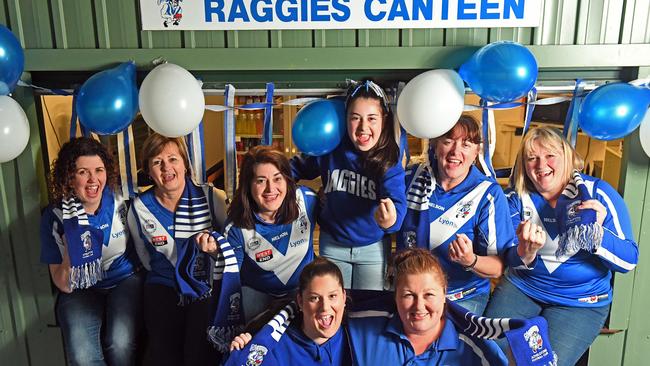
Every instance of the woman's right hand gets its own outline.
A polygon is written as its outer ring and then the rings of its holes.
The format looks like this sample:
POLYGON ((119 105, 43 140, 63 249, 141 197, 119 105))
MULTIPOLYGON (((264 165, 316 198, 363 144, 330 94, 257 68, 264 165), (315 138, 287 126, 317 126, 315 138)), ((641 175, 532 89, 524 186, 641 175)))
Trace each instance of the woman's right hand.
POLYGON ((200 250, 214 257, 218 252, 219 248, 215 239, 209 232, 203 232, 196 235, 196 243, 200 250))
POLYGON ((252 339, 252 335, 249 333, 242 333, 234 338, 230 346, 230 351, 237 350, 242 350, 252 339))
POLYGON ((528 265, 533 262, 538 252, 544 245, 546 241, 546 233, 543 227, 535 224, 528 220, 528 221, 521 222, 517 228, 516 233, 519 243, 517 249, 518 254, 524 263, 524 264, 528 265))

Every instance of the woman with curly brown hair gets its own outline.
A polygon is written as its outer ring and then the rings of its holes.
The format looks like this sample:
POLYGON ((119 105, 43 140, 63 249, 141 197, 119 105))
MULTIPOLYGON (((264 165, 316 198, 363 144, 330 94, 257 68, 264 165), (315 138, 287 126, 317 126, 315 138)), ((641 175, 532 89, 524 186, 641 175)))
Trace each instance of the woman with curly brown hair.
POLYGON ((57 317, 62 330, 68 362, 73 365, 131 365, 135 363, 136 338, 140 328, 143 276, 138 270, 140 266, 126 223, 127 206, 123 198, 112 189, 116 185, 117 175, 112 157, 102 144, 91 138, 80 137, 71 140, 63 145, 53 166, 50 185, 53 201, 44 211, 41 222, 41 261, 49 265, 52 280, 59 291, 56 308, 57 317))

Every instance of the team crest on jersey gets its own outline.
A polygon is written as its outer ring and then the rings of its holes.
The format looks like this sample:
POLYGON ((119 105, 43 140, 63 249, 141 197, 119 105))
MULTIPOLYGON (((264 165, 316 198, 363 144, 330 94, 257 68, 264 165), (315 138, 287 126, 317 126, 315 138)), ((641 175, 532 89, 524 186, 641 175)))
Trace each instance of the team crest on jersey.
POLYGON ((166 29, 170 25, 178 26, 183 16, 183 10, 180 3, 184 0, 157 0, 158 5, 161 6, 160 13, 161 17, 163 20, 163 25, 166 29))
POLYGON ((268 261, 272 259, 273 258, 273 254, 272 249, 268 249, 262 251, 255 254, 256 262, 260 263, 268 261))
POLYGON ((306 232, 308 224, 308 221, 306 215, 305 216, 304 214, 299 217, 299 229, 301 234, 303 234, 306 232))
POLYGON ((167 236, 166 235, 162 235, 160 236, 153 236, 152 239, 152 244, 155 246, 162 246, 168 244, 167 236))
POLYGON ((268 351, 266 347, 262 346, 263 345, 252 344, 250 348, 249 353, 246 364, 246 366, 258 366, 262 364, 264 356, 266 355, 268 351))
POLYGON ((471 207, 473 203, 473 201, 469 201, 465 203, 461 202, 460 206, 456 211, 456 218, 461 218, 463 219, 467 217, 470 213, 471 207))
POLYGON ((249 250, 253 251, 260 247, 261 243, 259 238, 255 237, 254 237, 249 240, 248 241, 246 245, 249 250))
POLYGON ((533 325, 524 334, 524 338, 527 342, 530 349, 535 353, 542 349, 543 345, 543 340, 539 332, 539 329, 537 325, 533 325))
POLYGON ((407 231, 403 233, 403 238, 405 243, 408 248, 415 248, 417 244, 416 239, 416 233, 413 231, 407 231))
POLYGON ((155 221, 150 219, 145 219, 143 224, 143 228, 146 232, 151 233, 152 233, 156 230, 157 226, 155 221))

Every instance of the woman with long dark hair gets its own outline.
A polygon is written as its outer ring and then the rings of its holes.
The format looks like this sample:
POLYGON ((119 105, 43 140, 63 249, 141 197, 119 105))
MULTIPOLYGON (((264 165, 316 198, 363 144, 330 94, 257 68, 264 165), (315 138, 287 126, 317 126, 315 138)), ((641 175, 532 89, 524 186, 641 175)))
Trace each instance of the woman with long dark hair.
POLYGON ((226 238, 235 251, 240 267, 244 316, 247 321, 268 308, 271 304, 293 296, 298 286, 298 277, 303 267, 313 259, 313 232, 315 223, 317 204, 317 197, 311 189, 297 185, 292 177, 288 159, 279 151, 267 146, 258 146, 249 150, 243 159, 240 171, 239 184, 228 211, 228 222, 225 231, 226 238))
POLYGON ((321 177, 325 196, 324 206, 319 218, 320 229, 319 254, 335 262, 341 269, 346 284, 355 289, 382 289, 386 261, 390 251, 390 239, 387 235, 400 229, 406 209, 404 170, 401 163, 401 150, 395 134, 392 116, 384 90, 369 79, 356 85, 349 91, 346 102, 347 135, 336 149, 326 155, 315 157, 303 154, 291 159, 292 171, 296 180, 321 177))

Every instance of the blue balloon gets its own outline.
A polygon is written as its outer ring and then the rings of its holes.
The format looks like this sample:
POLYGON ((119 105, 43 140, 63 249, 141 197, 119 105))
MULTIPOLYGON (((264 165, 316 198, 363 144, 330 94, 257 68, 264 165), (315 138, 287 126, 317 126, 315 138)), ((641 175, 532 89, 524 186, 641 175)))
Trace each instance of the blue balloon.
POLYGON ((599 87, 589 93, 581 104, 578 114, 579 125, 586 134, 599 140, 612 140, 621 138, 627 135, 637 128, 642 121, 648 109, 650 102, 650 89, 637 87, 626 83, 610 83, 599 87))
POLYGON ((292 135, 293 141, 298 148, 307 155, 320 156, 329 153, 337 147, 346 133, 346 120, 345 107, 343 102, 338 100, 317 100, 306 105, 299 111, 295 118, 292 129, 292 135))
POLYGON ((491 102, 509 102, 525 96, 532 88, 537 80, 538 68, 536 60, 532 53, 525 47, 517 43, 509 41, 500 41, 486 45, 473 54, 470 59, 460 67, 459 74, 474 92, 482 98, 491 102))
POLYGON ((24 55, 23 50, 18 40, 12 32, 8 28, 3 25, 0 25, 0 95, 6 95, 12 92, 16 85, 24 69, 24 55))
POLYGON ((92 131, 101 135, 114 134, 126 129, 133 120, 138 110, 138 92, 136 81, 135 63, 130 61, 111 69, 100 72, 89 78, 80 88, 76 101, 76 109, 81 123, 92 131))

